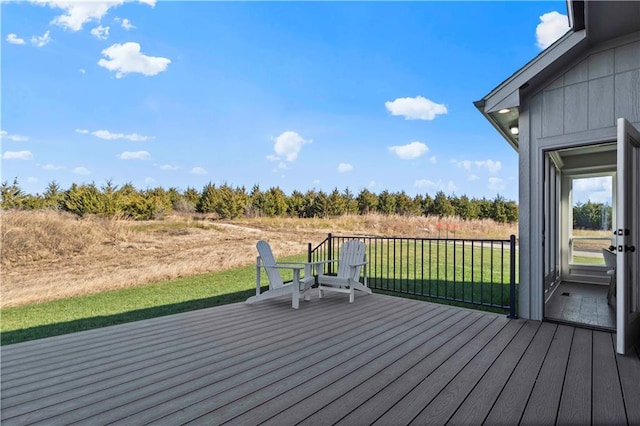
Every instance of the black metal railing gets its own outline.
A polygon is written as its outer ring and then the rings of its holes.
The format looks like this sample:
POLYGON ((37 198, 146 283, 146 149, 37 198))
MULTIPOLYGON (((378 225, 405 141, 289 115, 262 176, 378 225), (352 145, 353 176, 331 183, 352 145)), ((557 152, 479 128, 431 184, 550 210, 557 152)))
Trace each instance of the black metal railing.
MULTIPOLYGON (((386 292, 429 299, 450 301, 471 306, 481 306, 508 312, 509 318, 516 318, 516 296, 517 292, 516 273, 516 238, 512 234, 509 240, 444 238, 420 238, 365 236, 337 236, 330 233, 325 240, 316 246, 308 245, 308 262, 314 262, 338 258, 341 245, 347 239, 357 239, 366 243, 368 263, 361 274, 366 274, 369 287, 386 292)), ((323 273, 332 274, 334 266, 328 262, 323 273)))

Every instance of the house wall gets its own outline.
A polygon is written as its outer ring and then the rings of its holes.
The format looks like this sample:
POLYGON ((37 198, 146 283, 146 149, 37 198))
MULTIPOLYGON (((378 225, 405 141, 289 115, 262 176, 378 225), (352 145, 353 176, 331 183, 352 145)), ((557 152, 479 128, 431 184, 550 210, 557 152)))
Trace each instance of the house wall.
POLYGON ((519 315, 524 318, 543 319, 544 256, 543 219, 545 214, 543 198, 545 167, 544 154, 547 150, 614 141, 616 137, 616 119, 623 116, 636 125, 640 125, 640 32, 606 42, 590 49, 572 64, 552 78, 542 87, 528 89, 528 94, 521 94, 519 123, 520 131, 519 143, 520 221, 520 276, 519 315))

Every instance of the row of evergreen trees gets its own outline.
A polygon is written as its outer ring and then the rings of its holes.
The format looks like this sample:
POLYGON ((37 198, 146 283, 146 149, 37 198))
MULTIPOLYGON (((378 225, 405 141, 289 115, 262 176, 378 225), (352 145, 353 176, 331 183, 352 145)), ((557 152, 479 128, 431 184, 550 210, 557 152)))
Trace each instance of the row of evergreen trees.
POLYGON ((577 204, 573 206, 573 223, 574 229, 604 230, 608 230, 612 229, 612 206, 608 204, 596 202, 591 202, 590 200, 585 203, 578 202, 577 204))
POLYGON ((209 182, 200 192, 191 187, 183 191, 173 188, 166 190, 160 187, 152 189, 138 190, 130 182, 119 187, 108 181, 100 188, 93 183, 79 185, 74 183, 65 191, 54 181, 48 184, 46 191, 42 194, 33 195, 24 193, 16 180, 11 184, 5 181, 0 187, 1 209, 52 209, 70 212, 80 216, 94 214, 109 217, 117 216, 143 220, 159 219, 172 211, 183 212, 214 213, 220 218, 230 219, 242 217, 328 217, 345 215, 374 213, 425 216, 431 215, 440 217, 457 216, 463 219, 492 219, 498 222, 515 222, 518 218, 518 205, 513 201, 508 201, 498 194, 493 200, 470 198, 466 196, 446 196, 441 190, 432 197, 428 194, 410 197, 404 191, 393 193, 385 190, 377 194, 365 189, 355 196, 348 188, 341 192, 337 188, 328 193, 311 189, 305 193, 295 190, 288 196, 277 186, 264 191, 256 184, 248 193, 244 187, 235 187, 225 184, 218 186, 209 182))

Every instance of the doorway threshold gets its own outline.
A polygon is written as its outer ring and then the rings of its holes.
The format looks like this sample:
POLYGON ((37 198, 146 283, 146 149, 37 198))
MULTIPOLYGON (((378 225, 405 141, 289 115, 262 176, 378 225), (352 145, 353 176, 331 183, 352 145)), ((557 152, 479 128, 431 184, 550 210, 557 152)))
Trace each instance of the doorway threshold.
POLYGON ((603 285, 568 282, 563 281, 556 288, 545 304, 545 311, 544 318, 549 321, 568 324, 574 326, 610 331, 616 331, 616 316, 615 303, 609 304, 607 298, 608 286, 603 285))
POLYGON ((591 324, 561 319, 548 317, 544 317, 543 321, 553 323, 571 326, 581 328, 599 331, 610 332, 616 332, 616 327, 602 326, 595 324, 591 324))

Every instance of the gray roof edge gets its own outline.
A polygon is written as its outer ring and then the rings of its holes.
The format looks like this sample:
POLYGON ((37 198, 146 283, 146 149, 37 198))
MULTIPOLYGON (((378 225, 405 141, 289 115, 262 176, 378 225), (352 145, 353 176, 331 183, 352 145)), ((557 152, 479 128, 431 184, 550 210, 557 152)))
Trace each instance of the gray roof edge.
POLYGON ((543 51, 499 85, 483 98, 485 104, 496 105, 508 97, 515 91, 525 84, 568 52, 583 42, 587 38, 586 30, 575 31, 568 32, 552 45, 543 51))
MULTIPOLYGON (((521 88, 536 76, 554 64, 568 52, 581 47, 586 49, 587 44, 586 42, 587 38, 586 29, 576 31, 570 31, 548 48, 542 52, 484 97, 477 101, 473 102, 476 107, 483 115, 517 152, 519 148, 519 143, 517 139, 500 126, 500 125, 490 113, 497 111, 505 106, 504 101, 517 99, 516 104, 508 106, 515 107, 519 107, 519 92, 521 88)), ((514 103, 513 101, 508 104, 514 103)))

